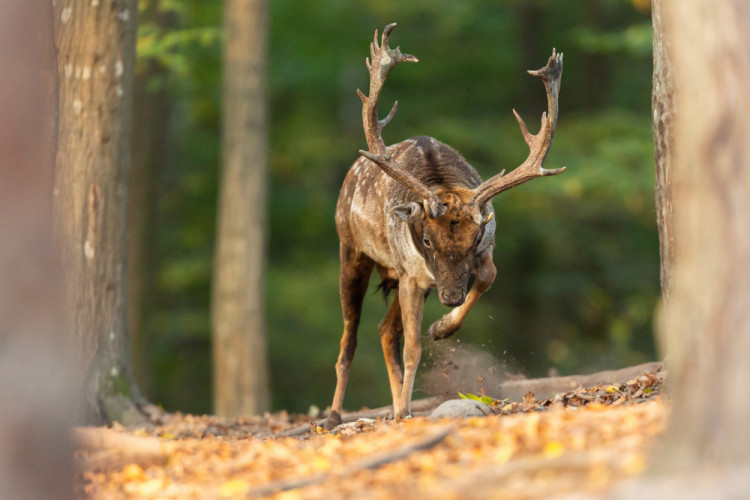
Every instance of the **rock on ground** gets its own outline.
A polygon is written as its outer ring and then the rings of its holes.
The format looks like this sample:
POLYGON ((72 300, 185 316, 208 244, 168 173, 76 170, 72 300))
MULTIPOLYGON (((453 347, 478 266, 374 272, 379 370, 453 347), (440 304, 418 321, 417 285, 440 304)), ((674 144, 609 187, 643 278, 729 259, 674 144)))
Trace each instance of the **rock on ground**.
POLYGON ((456 399, 446 401, 437 407, 430 415, 431 419, 445 418, 478 417, 492 415, 493 413, 490 407, 486 404, 480 401, 465 399, 456 399))

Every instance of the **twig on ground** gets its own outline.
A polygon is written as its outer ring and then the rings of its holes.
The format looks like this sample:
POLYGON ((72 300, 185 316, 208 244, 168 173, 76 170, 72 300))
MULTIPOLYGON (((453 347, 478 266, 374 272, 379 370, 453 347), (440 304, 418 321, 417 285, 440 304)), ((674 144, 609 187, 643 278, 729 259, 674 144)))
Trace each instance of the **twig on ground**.
POLYGON ((403 446, 391 451, 381 453, 371 457, 362 459, 353 463, 340 472, 336 473, 321 473, 305 478, 287 479, 273 482, 254 488, 247 493, 247 497, 257 497, 266 496, 281 492, 304 487, 320 483, 331 477, 346 477, 364 470, 372 470, 393 462, 401 460, 416 452, 430 449, 442 442, 448 435, 454 431, 454 426, 450 425, 441 428, 422 439, 411 444, 403 446))
MULTIPOLYGON (((393 413, 393 407, 391 405, 368 410, 345 413, 342 416, 342 424, 347 423, 354 422, 361 418, 368 418, 373 419, 382 418, 386 418, 393 413)), ((428 414, 441 403, 446 399, 443 397, 438 396, 417 400, 412 402, 412 411, 415 416, 423 416, 428 414)), ((276 433, 273 437, 297 437, 305 434, 310 431, 310 424, 305 424, 287 430, 276 433)), ((315 425, 321 426, 326 422, 325 418, 316 420, 315 425)))
POLYGON ((115 470, 131 463, 136 463, 142 466, 149 465, 165 461, 169 454, 173 452, 175 448, 174 444, 155 437, 144 437, 102 428, 78 428, 73 430, 74 439, 78 447, 89 452, 87 456, 80 456, 79 460, 81 468, 87 470, 115 470))
POLYGON ((620 369, 603 371, 587 375, 575 375, 567 376, 507 381, 497 385, 497 391, 500 395, 498 399, 508 398, 512 400, 520 400, 527 392, 533 392, 538 400, 553 398, 556 393, 564 393, 574 390, 578 387, 594 387, 600 385, 614 383, 624 383, 630 379, 656 370, 663 365, 659 362, 652 362, 620 369))

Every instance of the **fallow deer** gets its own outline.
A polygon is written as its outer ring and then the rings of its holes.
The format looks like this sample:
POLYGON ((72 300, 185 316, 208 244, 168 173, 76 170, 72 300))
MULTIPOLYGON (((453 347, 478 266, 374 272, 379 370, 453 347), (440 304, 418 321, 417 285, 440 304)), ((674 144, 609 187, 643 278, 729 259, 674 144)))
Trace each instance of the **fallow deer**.
POLYGON ((417 62, 417 58, 389 47, 389 37, 396 23, 385 28, 379 45, 377 29, 366 62, 370 75, 369 96, 357 91, 363 103, 363 124, 369 151, 359 150, 361 156, 351 167, 342 185, 335 216, 340 243, 340 293, 343 312, 344 328, 336 369, 337 383, 327 427, 340 424, 343 400, 351 363, 355 352, 361 308, 373 267, 379 272, 386 290, 397 288, 397 294, 388 312, 378 325, 390 383, 395 419, 411 416, 411 399, 416 371, 421 356, 420 333, 424 300, 431 289, 436 287, 441 304, 454 308, 431 325, 426 335, 433 339, 443 339, 457 331, 471 308, 494 281, 497 272, 492 257, 496 225, 491 199, 500 193, 537 177, 562 173, 566 167, 552 170, 542 168, 554 134, 558 112, 558 99, 564 54, 553 51, 545 67, 528 73, 541 79, 546 89, 548 110, 542 116, 540 133, 531 135, 519 114, 513 111, 530 151, 526 161, 506 176, 503 171, 482 183, 477 173, 456 150, 430 137, 420 136, 386 147, 380 133, 396 114, 397 101, 384 119, 378 120, 378 101, 384 82, 392 68, 402 62, 417 62), (472 273, 477 278, 467 295, 467 286, 472 273), (402 337, 404 341, 402 365, 400 349, 402 337))

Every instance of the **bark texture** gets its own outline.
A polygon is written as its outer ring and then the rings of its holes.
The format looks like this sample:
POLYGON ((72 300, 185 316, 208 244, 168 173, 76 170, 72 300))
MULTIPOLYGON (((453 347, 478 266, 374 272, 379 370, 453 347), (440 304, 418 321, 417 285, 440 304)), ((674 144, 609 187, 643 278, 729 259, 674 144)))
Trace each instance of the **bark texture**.
POLYGON ((671 378, 674 384, 674 405, 665 448, 664 466, 683 470, 711 465, 725 466, 750 461, 750 400, 745 394, 750 374, 750 193, 750 123, 747 118, 750 101, 750 7, 744 0, 709 2, 697 0, 672 0, 665 2, 665 17, 672 40, 675 91, 679 107, 676 116, 676 149, 674 179, 675 227, 680 260, 676 263, 673 297, 667 309, 667 350, 671 378))
POLYGON ((132 378, 126 320, 126 236, 137 2, 133 0, 59 0, 54 3, 55 38, 58 52, 59 90, 59 123, 54 198, 57 230, 61 239, 68 291, 68 307, 73 316, 73 336, 86 383, 85 392, 92 416, 98 420, 129 420, 139 415, 133 403, 139 396, 132 378))
POLYGON ((228 0, 225 5, 224 23, 226 34, 224 54, 223 125, 223 166, 221 178, 217 243, 215 256, 212 313, 214 364, 214 394, 215 410, 219 415, 232 416, 261 413, 269 408, 268 375, 264 326, 264 289, 267 165, 267 140, 265 72, 267 55, 268 14, 266 0, 228 0))
POLYGON ((674 281, 675 243, 672 191, 672 174, 674 166, 674 114, 676 110, 674 92, 674 77, 672 71, 671 52, 672 48, 663 15, 663 0, 654 0, 652 4, 653 62, 653 89, 652 93, 653 129, 655 152, 655 194, 656 216, 660 242, 660 276, 663 301, 668 301, 671 297, 674 281))

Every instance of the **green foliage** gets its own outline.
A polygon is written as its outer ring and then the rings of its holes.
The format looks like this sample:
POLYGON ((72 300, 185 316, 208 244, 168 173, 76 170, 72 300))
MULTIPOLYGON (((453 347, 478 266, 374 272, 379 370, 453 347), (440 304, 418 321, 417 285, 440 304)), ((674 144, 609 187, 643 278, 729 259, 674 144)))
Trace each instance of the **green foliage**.
POLYGON ((642 23, 642 24, 630 26, 619 32, 599 32, 590 27, 582 26, 573 31, 573 37, 582 50, 591 53, 617 54, 623 52, 627 52, 635 56, 650 56, 652 48, 651 23, 642 23))
POLYGON ((142 24, 139 28, 137 52, 141 61, 146 62, 150 60, 155 60, 179 76, 187 76, 191 68, 188 56, 194 45, 210 48, 218 43, 221 33, 220 29, 216 27, 208 27, 189 29, 176 29, 167 31, 154 24, 142 24))
MULTIPOLYGON (((471 314, 457 336, 464 342, 481 346, 530 375, 543 375, 551 366, 563 373, 638 363, 655 357, 650 328, 658 295, 658 245, 653 204, 653 156, 650 119, 651 66, 649 16, 626 1, 566 2, 508 0, 382 2, 273 0, 270 4, 272 17, 268 71, 271 126, 269 252, 267 275, 267 323, 275 407, 305 412, 312 403, 325 408, 332 396, 341 325, 338 295, 338 243, 333 218, 338 188, 364 139, 361 127, 361 104, 354 90, 369 85, 364 62, 373 30, 397 19, 393 42, 421 59, 417 65, 402 65, 391 75, 382 99, 383 114, 394 98, 400 101, 399 113, 383 134, 388 143, 425 133, 457 147, 485 178, 521 163, 528 152, 510 112, 514 106, 534 130, 545 104, 543 87, 524 70, 543 66, 553 46, 565 53, 560 119, 547 167, 568 166, 563 176, 534 181, 495 199, 498 226, 495 256, 499 271, 496 283, 471 314)), ((220 141, 221 3, 195 0, 160 0, 156 14, 146 18, 139 31, 139 67, 154 63, 168 69, 167 77, 153 84, 167 87, 172 104, 160 189, 156 273, 158 291, 152 328, 154 333, 155 399, 169 409, 210 412, 210 376, 209 293, 220 141)), ((389 404, 390 394, 376 326, 388 306, 372 292, 367 298, 345 406, 389 404)), ((434 299, 426 301, 425 328, 447 310, 434 299)))

